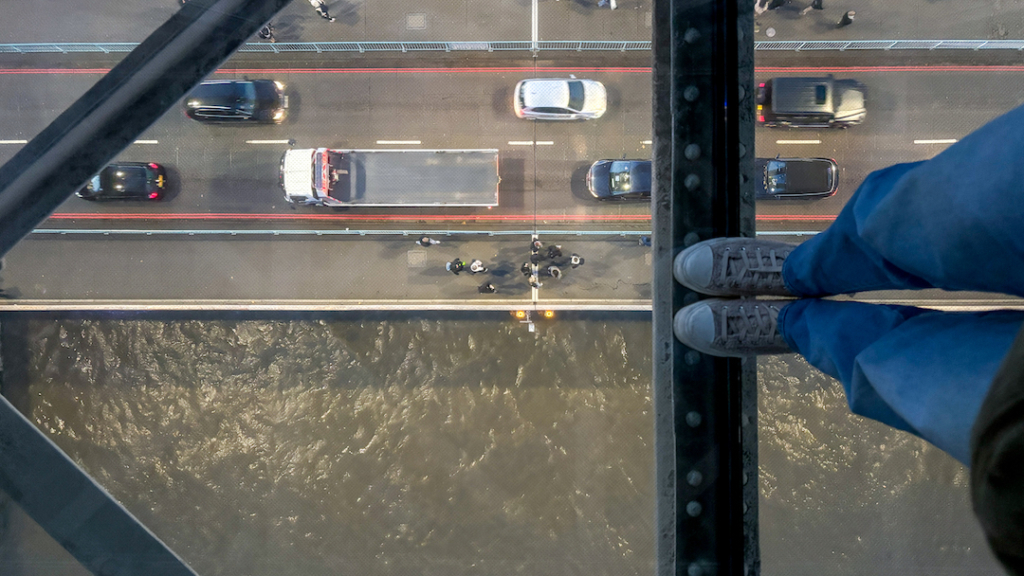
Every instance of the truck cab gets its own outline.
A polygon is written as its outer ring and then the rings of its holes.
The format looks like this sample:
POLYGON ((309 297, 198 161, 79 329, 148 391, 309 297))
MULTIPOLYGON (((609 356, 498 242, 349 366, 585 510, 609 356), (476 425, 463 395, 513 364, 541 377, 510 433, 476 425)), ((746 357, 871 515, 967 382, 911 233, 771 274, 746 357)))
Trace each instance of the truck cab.
POLYGON ((292 204, 327 206, 340 206, 345 203, 331 195, 334 191, 347 189, 349 171, 347 160, 343 153, 324 148, 319 149, 289 150, 281 158, 279 182, 285 193, 285 199, 292 204))

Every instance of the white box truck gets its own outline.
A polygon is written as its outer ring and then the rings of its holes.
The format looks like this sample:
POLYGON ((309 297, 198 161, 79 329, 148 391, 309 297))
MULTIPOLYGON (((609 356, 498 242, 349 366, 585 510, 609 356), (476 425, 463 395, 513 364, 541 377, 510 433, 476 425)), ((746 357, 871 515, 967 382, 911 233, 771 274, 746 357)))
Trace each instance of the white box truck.
POLYGON ((282 157, 280 167, 280 181, 287 201, 293 204, 344 207, 387 207, 391 206, 420 207, 438 206, 493 207, 498 205, 499 166, 497 149, 460 150, 344 150, 325 148, 288 150, 282 157))

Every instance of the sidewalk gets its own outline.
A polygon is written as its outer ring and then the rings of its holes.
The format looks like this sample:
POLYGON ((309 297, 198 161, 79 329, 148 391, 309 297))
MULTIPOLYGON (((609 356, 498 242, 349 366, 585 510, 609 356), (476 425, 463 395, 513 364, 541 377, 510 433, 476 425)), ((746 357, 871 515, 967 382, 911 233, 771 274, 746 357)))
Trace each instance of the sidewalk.
MULTIPOLYGON (((519 268, 530 259, 529 234, 493 236, 452 234, 431 236, 442 244, 424 247, 416 243, 417 236, 384 235, 312 238, 216 236, 207 238, 183 236, 170 238, 83 236, 60 238, 30 236, 8 252, 0 286, 11 299, 0 301, 1 308, 58 301, 75 301, 86 307, 96 302, 131 301, 138 310, 172 301, 182 304, 240 302, 251 308, 268 303, 298 303, 307 308, 442 309, 446 306, 464 310, 500 303, 507 309, 512 300, 520 306, 535 300, 533 290, 519 268), (466 262, 466 269, 457 276, 446 270, 445 265, 457 257, 466 262), (469 263, 478 258, 490 269, 486 273, 470 274, 469 263), (481 293, 478 288, 489 281, 498 288, 497 294, 481 293)), ((612 309, 615 304, 651 299, 651 248, 638 245, 638 237, 612 234, 596 236, 542 235, 545 255, 550 245, 561 244, 564 262, 575 252, 583 257, 583 265, 573 270, 567 261, 561 265, 562 278, 541 277, 536 297, 539 302, 582 303, 612 309)), ((538 265, 545 268, 552 263, 546 259, 538 265)))
MULTIPOLYGON (((273 20, 279 42, 377 41, 531 41, 531 0, 421 0, 414 3, 403 0, 327 0, 330 14, 337 19, 332 23, 319 17, 307 0, 294 0, 273 20)), ((5 1, 0 9, 0 43, 85 42, 139 42, 178 10, 178 0, 74 0, 5 1)), ((597 7, 598 0, 538 0, 539 40, 650 40, 653 0, 619 0, 617 10, 597 7)))
POLYGON ((988 39, 1024 39, 1024 2, 1009 2, 1005 0, 973 0, 966 2, 927 0, 823 0, 823 10, 812 10, 801 16, 804 9, 811 4, 811 0, 790 0, 786 5, 759 15, 755 14, 755 41, 812 40, 988 39), (853 24, 837 29, 836 24, 848 9, 856 12, 853 24), (774 36, 769 36, 769 29, 774 30, 774 36))

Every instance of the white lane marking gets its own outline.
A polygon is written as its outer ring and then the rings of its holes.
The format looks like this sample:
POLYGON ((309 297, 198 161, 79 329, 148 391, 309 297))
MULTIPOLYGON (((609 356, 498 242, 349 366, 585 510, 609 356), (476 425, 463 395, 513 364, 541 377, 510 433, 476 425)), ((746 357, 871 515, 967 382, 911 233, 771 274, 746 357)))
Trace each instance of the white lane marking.
POLYGON ((650 145, 653 143, 652 140, 644 140, 640 142, 644 145, 650 145))
POLYGON ((777 140, 776 143, 779 144, 821 144, 821 140, 777 140))
POLYGON ((26 140, 0 140, 0 144, 26 144, 29 142, 26 140))
POLYGON ((133 143, 138 144, 158 144, 158 140, 137 140, 133 143))
POLYGON ((957 139, 921 139, 919 140, 914 140, 913 143, 916 144, 952 144, 957 142, 957 139))
POLYGON ((286 139, 284 140, 248 140, 244 143, 251 144, 287 144, 291 141, 286 139))
POLYGON ((552 141, 509 141, 508 144, 511 145, 524 145, 528 146, 537 145, 539 146, 544 145, 552 145, 555 143, 552 141))
POLYGON ((382 145, 420 145, 422 141, 418 140, 378 140, 375 144, 382 145))

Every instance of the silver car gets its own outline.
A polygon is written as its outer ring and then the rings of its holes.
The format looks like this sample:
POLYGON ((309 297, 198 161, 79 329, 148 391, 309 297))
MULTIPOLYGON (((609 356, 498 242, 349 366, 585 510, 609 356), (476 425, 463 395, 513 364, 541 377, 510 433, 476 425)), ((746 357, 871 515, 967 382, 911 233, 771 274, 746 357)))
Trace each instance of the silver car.
POLYGON ((599 118, 605 113, 607 106, 607 91, 599 81, 570 78, 568 79, 529 79, 520 81, 516 86, 513 105, 516 117, 534 120, 583 120, 599 118))

